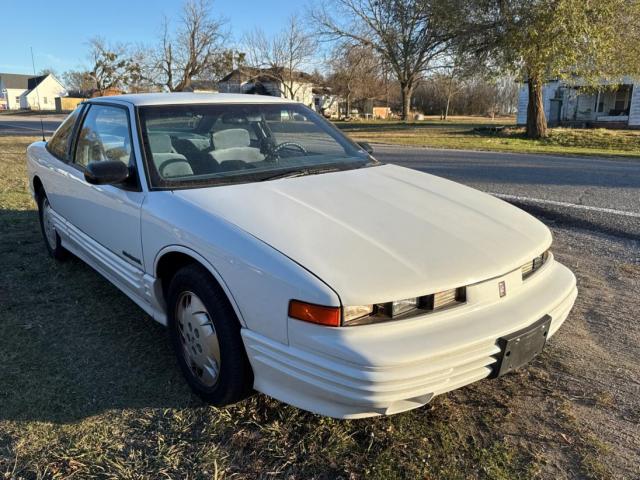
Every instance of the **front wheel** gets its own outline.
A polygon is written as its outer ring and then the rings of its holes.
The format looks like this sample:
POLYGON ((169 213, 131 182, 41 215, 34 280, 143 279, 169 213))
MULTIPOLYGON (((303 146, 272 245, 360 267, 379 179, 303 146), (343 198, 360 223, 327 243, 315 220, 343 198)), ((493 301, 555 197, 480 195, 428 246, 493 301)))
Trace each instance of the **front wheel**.
POLYGON ((192 390, 207 402, 217 406, 223 406, 239 401, 250 394, 253 384, 253 375, 240 334, 240 324, 224 293, 211 276, 203 267, 194 264, 183 268, 176 273, 171 282, 168 294, 169 332, 171 340, 180 368, 192 390))

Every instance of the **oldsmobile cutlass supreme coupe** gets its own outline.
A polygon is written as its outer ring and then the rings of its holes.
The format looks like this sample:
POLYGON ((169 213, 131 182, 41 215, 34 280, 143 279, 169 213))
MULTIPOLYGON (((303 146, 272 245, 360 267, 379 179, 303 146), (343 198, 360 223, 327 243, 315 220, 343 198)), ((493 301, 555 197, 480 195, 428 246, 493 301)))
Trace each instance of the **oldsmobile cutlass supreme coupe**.
POLYGON ((426 404, 434 396, 490 376, 499 376, 529 362, 564 322, 577 296, 575 276, 549 252, 552 239, 548 228, 524 212, 496 198, 439 177, 375 161, 368 146, 353 143, 321 117, 299 103, 267 96, 189 93, 128 95, 90 99, 71 114, 48 142, 36 142, 28 148, 29 182, 38 205, 45 247, 56 260, 71 252, 88 263, 167 328, 181 369, 194 392, 218 407, 234 402, 256 390, 306 410, 342 419, 401 412, 426 404))

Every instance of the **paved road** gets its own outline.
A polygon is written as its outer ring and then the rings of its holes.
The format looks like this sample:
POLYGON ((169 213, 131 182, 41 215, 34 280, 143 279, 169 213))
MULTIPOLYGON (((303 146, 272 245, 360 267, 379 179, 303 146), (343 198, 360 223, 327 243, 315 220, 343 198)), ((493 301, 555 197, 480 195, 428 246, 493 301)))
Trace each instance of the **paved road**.
POLYGON ((536 214, 589 229, 631 238, 640 238, 640 160, 592 158, 468 151, 400 147, 378 145, 374 154, 380 160, 401 165, 437 175, 495 194, 536 214))
MULTIPOLYGON (((0 116, 0 135, 14 135, 37 136, 41 134, 41 127, 40 118, 36 115, 8 115, 4 114, 0 116)), ((51 135, 67 115, 56 115, 47 114, 42 116, 42 121, 46 135, 51 135)))

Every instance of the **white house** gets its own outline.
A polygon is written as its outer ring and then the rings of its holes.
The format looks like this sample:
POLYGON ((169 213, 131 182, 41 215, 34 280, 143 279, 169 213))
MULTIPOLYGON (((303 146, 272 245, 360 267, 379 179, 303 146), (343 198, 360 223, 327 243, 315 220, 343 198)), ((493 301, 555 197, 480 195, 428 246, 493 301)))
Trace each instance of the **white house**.
POLYGON ((36 76, 14 74, 0 73, 0 99, 4 100, 7 109, 55 110, 55 98, 65 96, 67 93, 62 83, 51 74, 36 76))
MULTIPOLYGON (((624 77, 620 84, 602 82, 603 89, 599 91, 586 91, 581 89, 581 82, 574 82, 570 84, 562 81, 553 81, 546 84, 543 88, 543 99, 545 115, 550 126, 564 125, 569 126, 602 127, 627 127, 640 128, 640 82, 629 77, 624 77)), ((518 106, 517 125, 526 125, 528 98, 528 91, 526 84, 520 91, 518 106)))
POLYGON ((28 88, 28 80, 33 76, 16 74, 0 73, 0 100, 7 109, 20 109, 20 97, 28 88))
POLYGON ((294 71, 292 81, 286 80, 286 86, 278 79, 283 77, 282 71, 276 71, 273 69, 260 69, 245 67, 243 68, 234 70, 218 82, 218 88, 221 93, 242 93, 267 95, 291 99, 302 103, 308 106, 313 106, 314 102, 313 87, 312 78, 308 73, 294 71))

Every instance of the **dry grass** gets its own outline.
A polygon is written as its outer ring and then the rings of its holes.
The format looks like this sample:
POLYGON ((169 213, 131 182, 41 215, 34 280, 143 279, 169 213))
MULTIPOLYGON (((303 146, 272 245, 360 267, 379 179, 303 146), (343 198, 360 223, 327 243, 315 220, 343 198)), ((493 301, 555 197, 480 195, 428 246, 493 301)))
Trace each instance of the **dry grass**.
POLYGON ((337 126, 344 131, 355 140, 401 145, 440 148, 497 151, 527 153, 574 155, 640 157, 640 130, 575 129, 557 128, 551 129, 549 137, 543 140, 529 140, 524 135, 524 129, 515 127, 513 118, 509 117, 494 120, 482 117, 452 117, 447 122, 430 117, 426 121, 405 123, 396 121, 336 122, 337 126), (498 132, 493 132, 489 127, 503 127, 508 127, 498 132))

